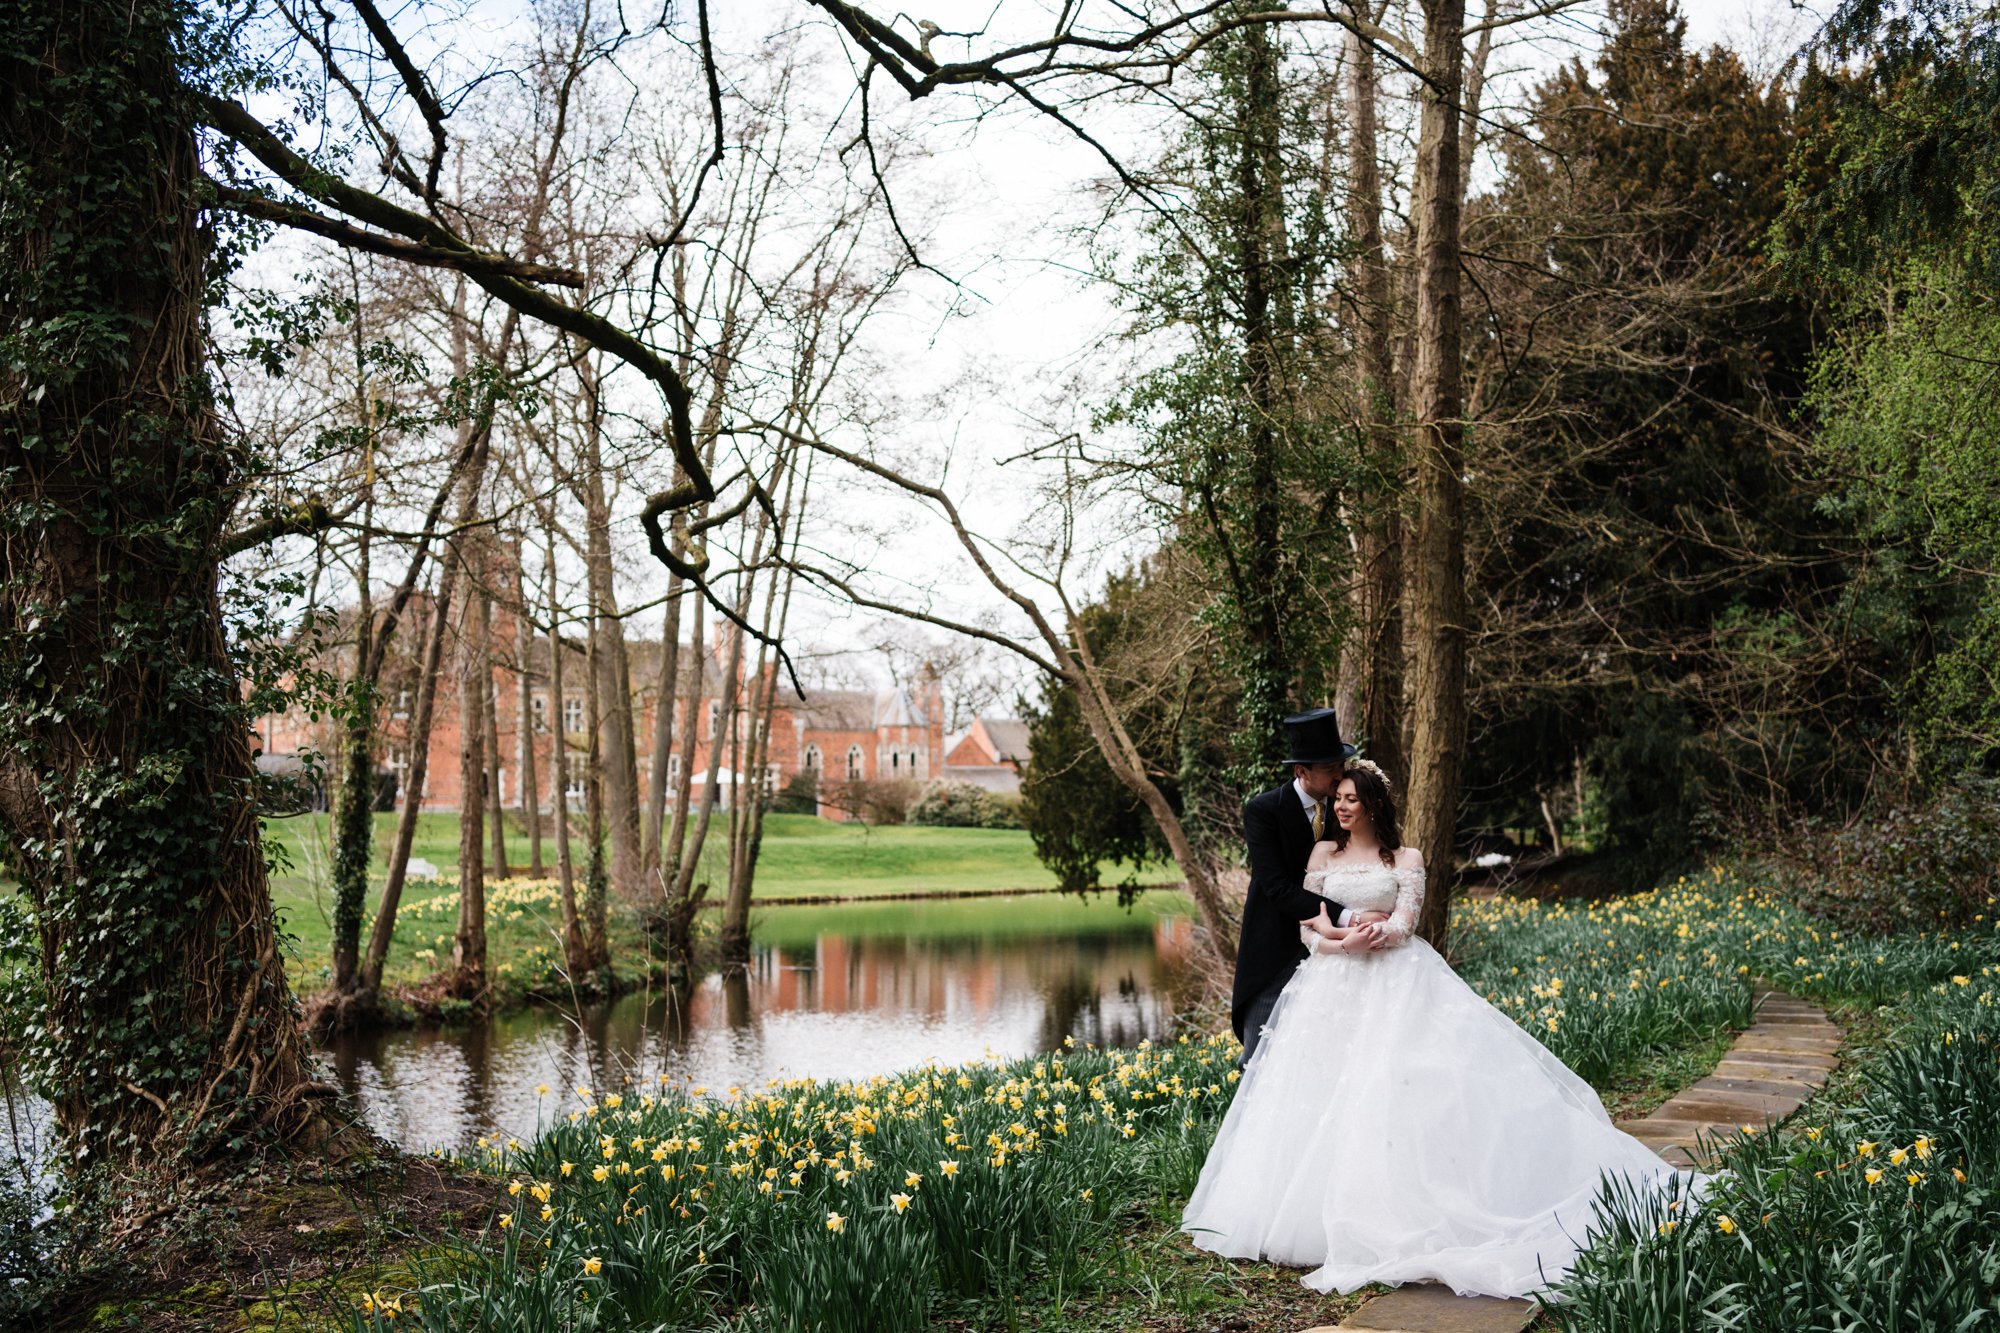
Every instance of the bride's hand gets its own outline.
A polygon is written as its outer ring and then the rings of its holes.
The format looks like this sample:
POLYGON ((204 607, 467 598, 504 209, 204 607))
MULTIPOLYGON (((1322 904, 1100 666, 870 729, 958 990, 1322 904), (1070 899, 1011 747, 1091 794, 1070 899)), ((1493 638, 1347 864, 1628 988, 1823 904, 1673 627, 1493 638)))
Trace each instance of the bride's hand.
POLYGON ((1378 951, 1388 944, 1387 936, 1378 923, 1370 923, 1352 927, 1345 931, 1339 947, 1342 952, 1361 953, 1378 951))

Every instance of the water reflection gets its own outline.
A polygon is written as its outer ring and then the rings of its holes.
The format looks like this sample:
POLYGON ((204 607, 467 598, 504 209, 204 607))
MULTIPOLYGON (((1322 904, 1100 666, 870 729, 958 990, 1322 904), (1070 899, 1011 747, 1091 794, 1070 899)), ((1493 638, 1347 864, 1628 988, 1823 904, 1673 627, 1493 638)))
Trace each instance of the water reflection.
POLYGON ((332 1071, 376 1132, 410 1148, 465 1146, 486 1134, 527 1138, 541 1121, 576 1105, 568 1090, 579 1084, 604 1090, 664 1079, 684 1087, 752 1088, 781 1077, 855 1078, 941 1061, 1020 1056, 1056 1046, 1067 1036, 1111 1046, 1166 1036, 1194 937, 1185 899, 1154 894, 1130 912, 1104 902, 1014 900, 781 909, 762 922, 749 968, 707 976, 683 995, 641 992, 566 1013, 542 1011, 505 1015, 480 1028, 388 1033, 344 1040, 327 1052, 332 1071))

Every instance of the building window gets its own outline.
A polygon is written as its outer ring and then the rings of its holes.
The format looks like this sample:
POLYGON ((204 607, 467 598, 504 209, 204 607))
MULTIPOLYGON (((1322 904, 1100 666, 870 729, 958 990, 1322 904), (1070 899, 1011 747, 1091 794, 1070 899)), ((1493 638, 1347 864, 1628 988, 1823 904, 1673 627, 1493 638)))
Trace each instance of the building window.
POLYGON ((851 746, 847 754, 846 767, 847 781, 859 781, 862 777, 863 754, 861 748, 856 745, 851 746))
POLYGON ((671 753, 668 758, 668 782, 677 784, 681 771, 681 757, 676 753, 671 753))
POLYGON ((585 778, 580 772, 573 770, 567 774, 564 790, 567 799, 571 801, 582 801, 585 797, 585 778))
POLYGON ((891 761, 892 777, 900 774, 902 757, 899 753, 891 752, 891 761))
POLYGON ((407 689, 402 689, 397 692, 391 715, 394 719, 405 719, 409 717, 411 704, 411 692, 407 689))
POLYGON ((579 733, 585 730, 585 700, 579 696, 567 696, 563 702, 563 725, 565 733, 579 733))
POLYGON ((803 768, 807 771, 817 774, 822 766, 822 755, 818 745, 808 745, 805 750, 803 758, 803 768))
POLYGON ((721 707, 721 700, 711 700, 707 707, 707 733, 711 740, 715 738, 718 732, 721 707))
POLYGON ((547 700, 545 696, 539 695, 534 695, 531 700, 532 708, 532 724, 534 732, 544 734, 547 730, 547 700))

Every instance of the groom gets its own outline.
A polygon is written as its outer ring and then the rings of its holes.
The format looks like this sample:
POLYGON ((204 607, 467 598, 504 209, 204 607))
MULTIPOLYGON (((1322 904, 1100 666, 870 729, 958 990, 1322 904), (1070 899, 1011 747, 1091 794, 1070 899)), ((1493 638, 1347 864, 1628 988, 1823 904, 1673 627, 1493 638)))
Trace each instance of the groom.
POLYGON ((1315 843, 1335 829, 1331 800, 1342 778, 1345 762, 1357 748, 1340 740, 1335 709, 1320 708, 1285 718, 1291 779, 1250 799, 1242 809, 1250 877, 1242 921, 1232 996, 1232 1028, 1245 1045, 1240 1064, 1246 1067, 1281 991, 1308 950, 1300 941, 1300 925, 1317 917, 1323 909, 1335 915, 1338 927, 1359 926, 1386 919, 1384 912, 1356 913, 1304 889, 1303 876, 1315 843))

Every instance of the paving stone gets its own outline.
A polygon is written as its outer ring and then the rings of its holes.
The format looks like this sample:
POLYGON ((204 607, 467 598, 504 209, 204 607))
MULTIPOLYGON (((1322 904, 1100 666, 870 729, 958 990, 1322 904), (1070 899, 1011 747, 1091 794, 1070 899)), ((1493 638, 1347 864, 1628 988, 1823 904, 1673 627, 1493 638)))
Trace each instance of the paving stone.
POLYGON ((1713 1077, 1750 1079, 1792 1083, 1816 1089, 1825 1083, 1830 1071, 1819 1066, 1757 1061, 1732 1056, 1718 1063, 1713 1072, 1713 1077))
POLYGON ((1661 1109, 1675 1119, 1712 1121, 1727 1125, 1755 1124, 1761 1121, 1781 1120, 1796 1111, 1802 1103, 1802 1099, 1791 1097, 1768 1097, 1745 1094, 1691 1092, 1681 1094, 1661 1109))
POLYGON ((1667 1108, 1663 1107, 1660 1112, 1642 1119, 1619 1124, 1618 1128, 1630 1134, 1658 1137, 1663 1135, 1671 1137, 1683 1136, 1714 1127, 1719 1123, 1708 1117, 1691 1117, 1662 1114, 1667 1108))
POLYGON ((1736 1039, 1740 1042, 1746 1039, 1770 1036, 1795 1039, 1810 1038, 1839 1041, 1840 1029, 1830 1022, 1826 1022, 1803 1025, 1758 1021, 1736 1039))
POLYGON ((1768 1030, 1753 1030, 1739 1037, 1733 1051, 1757 1051, 1816 1054, 1830 1057, 1837 1051, 1840 1039, 1837 1032, 1830 1034, 1794 1034, 1768 1030))
POLYGON ((1689 1091, 1748 1094, 1775 1097, 1787 1097, 1800 1102, 1811 1091, 1798 1082, 1787 1080, 1737 1077, 1719 1074, 1712 1074, 1691 1085, 1689 1091))
POLYGON ((1826 1073, 1837 1067, 1838 1061, 1834 1055, 1815 1052, 1787 1052, 1750 1050, 1739 1047, 1731 1050, 1722 1063, 1755 1064, 1787 1069, 1811 1069, 1826 1073))
POLYGON ((1760 1011, 1755 1016, 1754 1027, 1778 1027, 1788 1029, 1823 1028, 1837 1031, 1836 1026, 1822 1014, 1795 1013, 1787 1011, 1760 1011))
POLYGON ((1520 1333, 1534 1318, 1539 1307, 1534 1301, 1460 1297, 1443 1286, 1427 1285, 1406 1286, 1372 1299, 1337 1327, 1344 1330, 1400 1331, 1404 1333, 1520 1333))

